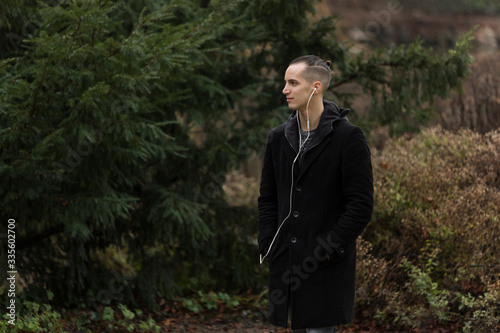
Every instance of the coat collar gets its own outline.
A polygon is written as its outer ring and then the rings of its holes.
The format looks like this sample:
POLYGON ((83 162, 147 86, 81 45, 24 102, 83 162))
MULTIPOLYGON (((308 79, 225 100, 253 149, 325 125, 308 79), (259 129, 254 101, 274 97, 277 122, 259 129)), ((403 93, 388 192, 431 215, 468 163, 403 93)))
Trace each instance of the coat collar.
MULTIPOLYGON (((348 109, 339 108, 335 103, 323 99, 324 110, 322 114, 315 134, 308 147, 312 148, 321 142, 333 129, 333 124, 337 121, 341 119, 347 120, 346 116, 351 111, 348 109)), ((299 144, 299 136, 297 112, 294 112, 285 124, 285 136, 287 140, 296 153, 298 152, 299 144)))

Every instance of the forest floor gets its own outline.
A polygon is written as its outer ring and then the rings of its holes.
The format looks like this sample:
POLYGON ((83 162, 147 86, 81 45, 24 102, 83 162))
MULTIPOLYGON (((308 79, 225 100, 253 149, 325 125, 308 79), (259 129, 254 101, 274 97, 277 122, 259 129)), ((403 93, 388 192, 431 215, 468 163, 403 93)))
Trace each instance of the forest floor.
MULTIPOLYGON (((289 329, 277 327, 268 323, 267 320, 259 320, 247 318, 239 319, 230 315, 219 315, 208 318, 204 318, 201 316, 185 315, 183 316, 165 320, 162 324, 163 328, 162 332, 177 332, 181 333, 194 332, 200 333, 213 332, 229 332, 234 333, 238 332, 255 333, 290 333, 289 329)), ((337 333, 367 333, 380 332, 403 333, 445 333, 458 332, 460 328, 455 325, 447 327, 430 327, 422 329, 393 329, 378 325, 373 321, 367 321, 363 323, 358 322, 338 328, 337 333)))
MULTIPOLYGON (((193 333, 221 332, 236 333, 290 333, 290 329, 274 326, 269 323, 265 314, 267 309, 251 306, 239 306, 233 309, 228 309, 223 305, 214 310, 205 310, 195 313, 183 307, 181 301, 170 301, 162 306, 162 310, 156 313, 149 313, 145 311, 141 317, 136 317, 134 321, 128 321, 124 324, 123 317, 116 308, 113 320, 109 321, 103 320, 101 315, 95 314, 102 311, 101 307, 95 311, 78 311, 66 313, 61 320, 63 332, 90 332, 94 333, 115 332, 160 332, 193 333), (139 322, 144 322, 147 317, 152 318, 159 331, 152 329, 141 329, 139 322)), ((363 317, 363 313, 358 313, 353 324, 338 327, 337 333, 373 333, 377 332, 396 333, 445 333, 458 332, 460 328, 457 324, 451 324, 446 327, 428 325, 428 327, 417 329, 397 329, 377 324, 373 319, 363 317)))
MULTIPOLYGON (((195 313, 184 308, 180 301, 171 301, 164 305, 161 312, 151 315, 157 325, 161 327, 160 332, 191 333, 221 332, 236 333, 287 333, 292 332, 288 329, 275 326, 270 324, 265 315, 266 309, 258 308, 250 306, 241 306, 231 310, 222 306, 215 310, 204 310, 198 313, 195 313)), ((430 324, 428 328, 412 329, 396 329, 376 324, 373 319, 363 318, 363 314, 357 314, 354 324, 339 327, 337 333, 370 333, 377 332, 400 333, 450 333, 459 331, 458 325, 452 324, 447 327, 433 327, 430 324)), ((84 327, 94 333, 105 332, 129 332, 129 330, 121 329, 116 326, 110 329, 109 323, 101 321, 94 321, 84 327)), ((77 330, 72 330, 71 326, 65 325, 64 332, 80 332, 77 330)), ((142 332, 142 330, 138 329, 132 332, 142 332)))

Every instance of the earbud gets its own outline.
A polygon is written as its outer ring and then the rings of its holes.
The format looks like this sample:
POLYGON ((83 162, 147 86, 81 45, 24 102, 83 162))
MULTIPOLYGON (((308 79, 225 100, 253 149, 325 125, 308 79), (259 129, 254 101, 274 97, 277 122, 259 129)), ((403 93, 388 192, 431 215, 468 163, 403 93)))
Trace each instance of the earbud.
POLYGON ((315 86, 313 91, 314 93, 317 89, 315 86))

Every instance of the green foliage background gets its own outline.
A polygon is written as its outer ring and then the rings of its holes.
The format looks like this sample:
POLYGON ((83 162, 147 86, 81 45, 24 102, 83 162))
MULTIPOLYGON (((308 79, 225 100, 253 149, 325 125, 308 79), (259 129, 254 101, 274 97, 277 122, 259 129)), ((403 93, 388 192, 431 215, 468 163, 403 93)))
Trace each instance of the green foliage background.
POLYGON ((316 54, 332 61, 336 70, 328 97, 334 97, 340 105, 349 107, 353 95, 332 93, 336 87, 354 82, 374 97, 372 110, 362 117, 354 112, 353 120, 368 132, 374 124, 388 125, 393 133, 417 130, 433 116, 432 97, 445 96, 452 89, 460 89, 460 79, 468 75, 470 35, 464 36, 448 54, 436 56, 418 41, 407 47, 394 47, 371 54, 352 54, 348 44, 337 42, 335 17, 309 20, 307 14, 314 12, 314 1, 249 0, 233 1, 86 0, 62 1, 3 1, 0 16, 0 208, 2 220, 16 219, 16 265, 25 282, 24 297, 45 300, 47 289, 52 291, 57 302, 70 306, 117 302, 140 304, 155 308, 158 297, 168 297, 182 289, 244 290, 261 287, 263 282, 255 240, 257 216, 255 207, 236 207, 229 205, 222 189, 227 174, 263 148, 269 129, 287 119, 281 92, 283 74, 289 61, 302 54, 316 54), (118 251, 123 261, 105 260, 109 252, 118 251))

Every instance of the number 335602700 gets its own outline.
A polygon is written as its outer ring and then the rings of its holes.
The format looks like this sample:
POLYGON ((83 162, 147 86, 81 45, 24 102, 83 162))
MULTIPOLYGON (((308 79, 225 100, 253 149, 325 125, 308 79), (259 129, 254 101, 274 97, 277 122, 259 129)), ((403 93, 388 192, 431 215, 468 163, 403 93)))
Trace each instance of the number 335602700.
POLYGON ((15 220, 13 219, 9 219, 8 222, 8 235, 7 233, 8 239, 8 265, 10 269, 14 269, 15 265, 15 220))

